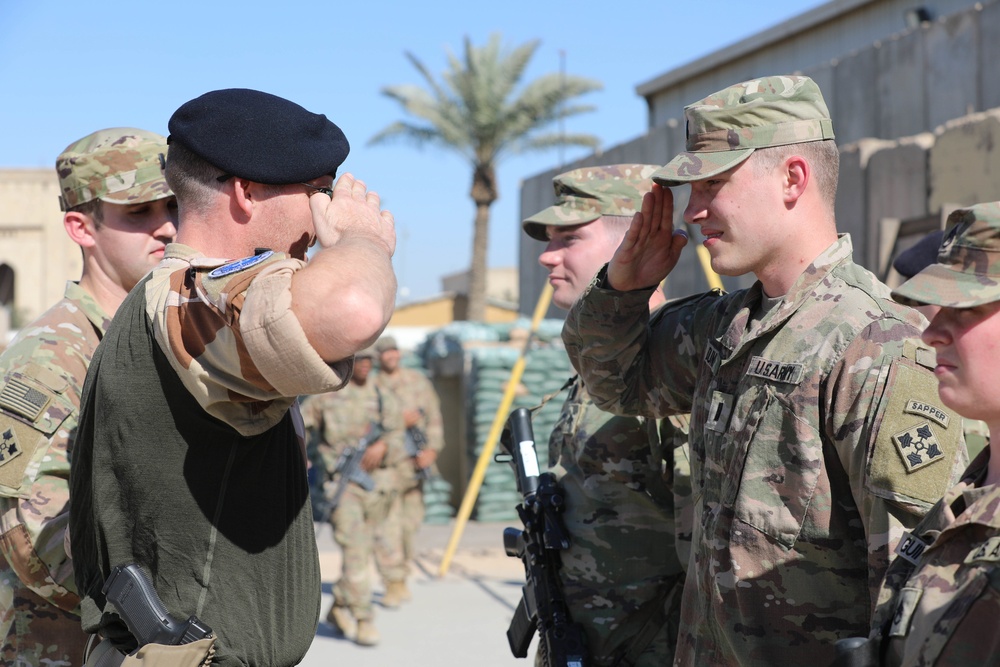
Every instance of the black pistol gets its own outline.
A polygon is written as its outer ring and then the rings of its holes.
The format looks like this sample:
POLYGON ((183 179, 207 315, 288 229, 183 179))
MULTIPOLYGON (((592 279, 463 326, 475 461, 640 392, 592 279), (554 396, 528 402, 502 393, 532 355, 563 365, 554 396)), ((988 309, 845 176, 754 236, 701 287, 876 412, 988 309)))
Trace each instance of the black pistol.
POLYGON ((144 570, 133 563, 114 567, 102 590, 137 641, 140 647, 152 643, 170 645, 186 644, 212 636, 212 629, 193 615, 185 621, 178 620, 170 614, 159 597, 144 570))

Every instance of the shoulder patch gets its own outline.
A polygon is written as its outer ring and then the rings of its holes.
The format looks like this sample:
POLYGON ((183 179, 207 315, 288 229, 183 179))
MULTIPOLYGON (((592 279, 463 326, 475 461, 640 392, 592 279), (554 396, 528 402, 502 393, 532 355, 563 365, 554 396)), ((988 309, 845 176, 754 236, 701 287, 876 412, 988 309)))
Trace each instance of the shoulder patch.
POLYGON ((953 465, 962 445, 962 421, 938 406, 937 385, 934 375, 906 360, 897 360, 892 366, 880 406, 881 415, 871 457, 870 482, 876 489, 932 504, 942 497, 950 485, 953 465))
POLYGON ((48 405, 51 398, 44 393, 15 377, 10 377, 0 391, 0 406, 10 411, 25 417, 33 422, 39 417, 48 405))
POLYGON ((10 463, 24 452, 18 440, 17 436, 12 428, 6 428, 0 435, 0 466, 4 466, 10 463))
POLYGON ((30 489, 32 480, 24 478, 38 450, 46 447, 49 440, 46 435, 13 417, 3 415, 0 419, 0 497, 13 497, 20 496, 30 489))
POLYGON ((208 273, 208 277, 213 278, 221 278, 250 268, 266 260, 274 254, 272 250, 267 251, 259 254, 234 261, 215 269, 208 273))

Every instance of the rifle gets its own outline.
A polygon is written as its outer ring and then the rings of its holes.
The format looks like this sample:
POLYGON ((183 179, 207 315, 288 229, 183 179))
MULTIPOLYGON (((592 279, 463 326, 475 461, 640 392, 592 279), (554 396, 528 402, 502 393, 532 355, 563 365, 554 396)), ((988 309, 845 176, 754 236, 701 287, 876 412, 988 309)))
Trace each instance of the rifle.
POLYGON ((361 467, 361 461, 367 448, 379 440, 385 432, 380 423, 371 422, 367 433, 359 439, 357 445, 347 447, 340 455, 331 474, 331 478, 340 475, 334 490, 327 500, 323 509, 327 520, 337 507, 341 498, 349 483, 354 482, 360 486, 366 491, 372 491, 375 487, 374 479, 361 467))
MULTIPOLYGON (((407 428, 404 437, 404 444, 405 450, 408 456, 414 459, 418 456, 420 452, 426 448, 428 441, 426 434, 424 430, 415 425, 407 428)), ((426 480, 431 478, 431 469, 428 467, 421 467, 416 469, 416 476, 418 480, 426 480)), ((424 414, 422 407, 419 411, 424 414)))
POLYGON ((569 547, 569 539, 561 517, 564 506, 564 499, 551 472, 539 474, 529 410, 520 407, 510 414, 501 438, 501 445, 505 455, 498 455, 495 460, 511 463, 523 501, 516 508, 524 529, 504 528, 503 539, 507 556, 520 558, 524 563, 526 579, 521 598, 507 632, 508 641, 514 657, 525 658, 536 629, 539 634, 539 656, 544 667, 587 667, 590 659, 582 626, 572 622, 558 575, 561 564, 560 551, 569 547))
MULTIPOLYGON (((144 570, 132 563, 122 566, 115 566, 101 590, 137 641, 140 648, 148 644, 179 645, 189 643, 214 636, 211 628, 192 614, 185 622, 173 617, 166 608, 144 570)), ((113 648, 110 642, 105 639, 95 650, 87 663, 96 667, 115 667, 123 662, 125 655, 113 648)))

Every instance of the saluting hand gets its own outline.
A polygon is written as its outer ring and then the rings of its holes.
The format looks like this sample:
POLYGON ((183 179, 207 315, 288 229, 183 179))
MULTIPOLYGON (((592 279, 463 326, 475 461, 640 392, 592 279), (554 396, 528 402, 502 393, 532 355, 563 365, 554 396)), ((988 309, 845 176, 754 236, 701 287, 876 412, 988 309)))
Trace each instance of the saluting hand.
POLYGON ((673 196, 669 189, 654 183, 651 191, 643 197, 641 212, 636 213, 629 229, 610 262, 607 275, 608 282, 614 290, 626 291, 650 287, 658 284, 673 270, 688 239, 685 230, 673 230, 673 196))
POLYGON ((338 243, 345 235, 360 234, 368 236, 384 245, 390 256, 395 252, 396 239, 393 214, 387 210, 380 210, 380 196, 374 191, 368 190, 364 182, 354 177, 349 173, 344 173, 337 181, 333 189, 332 197, 311 195, 309 201, 316 233, 316 240, 322 249, 338 243))

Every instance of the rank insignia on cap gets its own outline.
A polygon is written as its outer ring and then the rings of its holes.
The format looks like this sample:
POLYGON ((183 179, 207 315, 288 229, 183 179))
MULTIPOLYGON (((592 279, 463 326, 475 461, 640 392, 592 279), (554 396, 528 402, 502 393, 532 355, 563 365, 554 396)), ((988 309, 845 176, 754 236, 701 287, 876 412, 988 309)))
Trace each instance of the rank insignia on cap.
POLYGON ((0 406, 17 413, 33 421, 41 414, 48 405, 49 397, 40 391, 15 378, 10 378, 0 392, 0 406))
POLYGON ((15 435, 12 429, 6 429, 0 436, 0 466, 3 466, 19 456, 22 452, 15 435))
POLYGON ((208 275, 211 278, 220 278, 246 269, 256 265, 264 261, 274 254, 270 250, 259 254, 234 261, 211 271, 208 275))
POLYGON ((945 457, 940 445, 929 423, 925 422, 891 436, 908 472, 913 472, 945 457))

